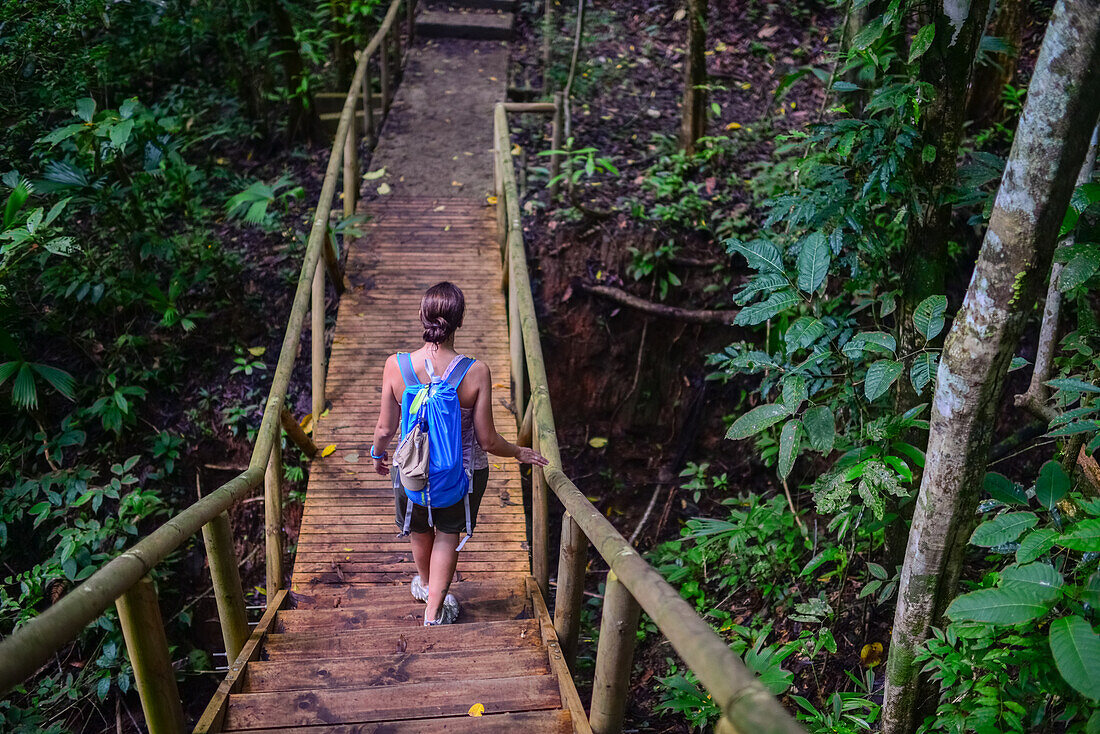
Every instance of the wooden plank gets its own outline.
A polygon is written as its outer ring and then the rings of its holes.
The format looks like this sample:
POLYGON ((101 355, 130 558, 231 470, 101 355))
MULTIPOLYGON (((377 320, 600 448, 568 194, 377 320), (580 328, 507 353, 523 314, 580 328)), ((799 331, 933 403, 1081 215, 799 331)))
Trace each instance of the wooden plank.
POLYGON ((473 702, 483 704, 486 713, 502 713, 557 708, 560 704, 557 682, 551 675, 498 679, 470 679, 396 685, 379 688, 321 690, 302 692, 246 693, 231 694, 226 719, 227 726, 234 728, 262 728, 289 724, 302 726, 465 715, 473 702))
MULTIPOLYGON (((404 601, 411 598, 407 579, 404 584, 385 586, 381 585, 372 587, 352 586, 337 588, 327 586, 312 588, 306 586, 293 590, 291 595, 298 608, 373 605, 371 604, 404 601)), ((460 601, 466 600, 475 601, 490 599, 526 599, 525 575, 500 576, 494 579, 455 581, 449 589, 460 601)))
POLYGON ((382 654, 396 652, 460 651, 490 647, 537 645, 541 644, 537 622, 530 620, 475 622, 450 626, 442 636, 434 627, 390 628, 332 633, 270 634, 264 647, 270 659, 283 658, 337 657, 352 655, 382 654))
MULTIPOLYGON (((286 610, 281 613, 276 623, 276 633, 292 633, 368 629, 387 624, 401 625, 410 620, 417 624, 422 624, 425 605, 411 598, 407 600, 356 608, 286 610)), ((531 618, 532 610, 523 599, 512 600, 506 599, 475 602, 464 599, 460 601, 462 621, 467 622, 480 622, 531 618)))
POLYGON ((464 716, 389 722, 360 723, 345 725, 265 729, 262 734, 299 734, 304 731, 308 734, 465 734, 469 732, 476 734, 515 734, 519 732, 537 732, 541 734, 567 734, 573 731, 568 711, 559 709, 541 711, 483 715, 479 717, 464 716))
POLYGON ((223 731, 229 696, 240 690, 243 683, 243 676, 248 664, 258 657, 263 639, 275 621, 277 613, 288 597, 287 590, 280 590, 275 594, 259 622, 253 630, 237 659, 230 665, 228 673, 219 685, 214 695, 195 726, 194 734, 204 734, 223 731))
POLYGON ((527 585, 539 624, 543 643, 547 650, 550 667, 558 681, 561 700, 571 714, 575 734, 594 734, 587 718, 583 704, 576 689, 572 676, 561 649, 553 623, 534 577, 528 576, 527 585))
POLYGON ((448 652, 442 653, 400 654, 354 658, 284 662, 256 661, 249 665, 243 692, 251 693, 277 691, 330 689, 352 687, 363 688, 417 682, 460 680, 465 678, 486 679, 519 677, 526 675, 545 675, 551 672, 545 653, 537 647, 469 651, 457 656, 448 652))

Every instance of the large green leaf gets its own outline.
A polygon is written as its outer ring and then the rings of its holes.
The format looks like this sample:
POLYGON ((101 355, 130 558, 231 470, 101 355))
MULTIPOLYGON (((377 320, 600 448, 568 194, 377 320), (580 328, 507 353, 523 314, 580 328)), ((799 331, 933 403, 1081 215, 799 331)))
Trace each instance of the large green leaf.
POLYGON ((986 472, 983 485, 985 490, 991 497, 1008 505, 1015 505, 1028 506, 1028 499, 1022 488, 1000 473, 994 472, 986 472))
POLYGON ((757 239, 745 244, 738 240, 726 240, 727 248, 731 253, 735 252, 744 256, 750 267, 763 273, 769 273, 784 274, 782 257, 778 248, 767 240, 757 239))
POLYGON ((1064 266, 1059 277, 1057 286, 1060 291, 1067 292, 1085 283, 1100 270, 1100 249, 1089 249, 1079 253, 1064 266))
POLYGON ((921 28, 914 37, 910 47, 908 62, 911 64, 926 52, 931 45, 935 35, 935 23, 929 23, 921 28))
POLYGON ((799 374, 788 374, 782 381, 782 401, 788 408, 791 413, 795 413, 808 396, 807 383, 805 377, 799 374))
POLYGON ((967 620, 1000 625, 1010 625, 1026 622, 1045 614, 1050 604, 1025 588, 1008 587, 983 589, 958 596, 948 607, 946 614, 953 621, 967 620))
POLYGON ((896 348, 896 339, 888 333, 879 331, 866 331, 857 333, 842 346, 842 352, 850 358, 857 359, 865 352, 879 352, 894 355, 896 348))
POLYGON ((885 393, 903 371, 903 363, 893 360, 880 360, 870 365, 865 378, 864 387, 865 396, 869 401, 873 401, 885 393))
POLYGON ((777 423, 791 413, 785 405, 779 404, 769 404, 757 407, 742 415, 731 426, 725 435, 729 439, 743 439, 756 434, 777 423))
POLYGON ((794 321, 788 329, 784 337, 789 351, 805 348, 811 345, 826 333, 825 325, 817 318, 803 316, 794 321))
POLYGON ((942 330, 945 324, 944 316, 947 304, 946 296, 940 295, 932 295, 920 302, 914 311, 913 316, 914 325, 926 340, 930 340, 936 337, 942 330))
POLYGON ((921 352, 915 357, 910 369, 910 379, 915 390, 918 395, 922 393, 924 388, 930 383, 937 367, 938 355, 931 352, 921 352))
POLYGON ((1040 528, 1029 533, 1021 539, 1019 547, 1016 552, 1016 561, 1020 564, 1027 564, 1034 561, 1052 548, 1058 536, 1058 532, 1050 528, 1040 528))
POLYGON ((1044 508, 1051 509, 1066 495, 1070 487, 1070 480, 1058 461, 1050 460, 1041 467, 1035 490, 1037 499, 1044 508))
POLYGON ((1033 512, 1011 512, 1001 514, 980 524, 975 530, 970 539, 971 544, 981 547, 995 547, 1016 540, 1024 531, 1033 527, 1038 523, 1038 517, 1033 512))
POLYGON ((1088 519, 1076 523, 1056 540, 1057 544, 1063 547, 1084 552, 1100 552, 1100 519, 1088 519))
POLYGON ((793 290, 787 288, 772 293, 766 300, 745 307, 740 310, 734 320, 735 325, 751 326, 764 322, 798 303, 799 299, 797 295, 793 290))
POLYGON ((1089 623, 1081 617, 1075 615, 1056 620, 1050 625, 1049 638, 1050 648, 1059 672, 1068 684, 1085 696, 1100 701, 1100 636, 1095 633, 1089 623))
POLYGON ((804 414, 802 418, 804 428, 807 434, 810 445, 816 450, 826 454, 832 451, 835 441, 835 420, 832 410, 827 406, 823 405, 810 408, 804 414))
POLYGON ((802 241, 802 248, 797 259, 798 279, 798 287, 808 293, 814 293, 824 281, 827 274, 832 254, 824 234, 820 232, 814 232, 802 241))
POLYGON ((1100 393, 1100 386, 1093 384, 1081 379, 1069 377, 1071 378, 1059 378, 1047 381, 1045 384, 1056 389, 1074 392, 1081 392, 1100 393))
POLYGON ((1048 601, 1055 599, 1064 582, 1062 575, 1048 562, 1037 562, 1024 565, 1013 565, 1006 568, 1001 572, 1000 588, 1022 588, 1030 592, 1038 598, 1048 601))
POLYGON ((794 461, 799 452, 799 448, 801 428, 801 421, 796 418, 786 422, 781 432, 778 459, 778 468, 780 476, 786 478, 792 469, 794 461))

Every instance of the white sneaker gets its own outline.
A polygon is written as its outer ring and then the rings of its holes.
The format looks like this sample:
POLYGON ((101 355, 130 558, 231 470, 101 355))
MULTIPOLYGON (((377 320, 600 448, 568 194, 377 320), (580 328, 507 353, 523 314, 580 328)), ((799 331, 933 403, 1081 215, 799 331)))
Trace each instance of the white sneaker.
POLYGON ((426 602, 429 594, 428 588, 423 584, 419 575, 413 577, 410 586, 411 594, 417 601, 426 602))
POLYGON ((447 594, 440 609, 439 616, 434 620, 425 619, 424 626, 431 626, 453 624, 458 618, 460 611, 458 603, 455 597, 451 594, 447 594))

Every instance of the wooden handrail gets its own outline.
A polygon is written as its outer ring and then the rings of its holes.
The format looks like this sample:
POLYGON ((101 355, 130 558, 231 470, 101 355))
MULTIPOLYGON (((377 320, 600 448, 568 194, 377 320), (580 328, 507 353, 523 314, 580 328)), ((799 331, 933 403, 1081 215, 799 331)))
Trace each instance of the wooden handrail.
MULTIPOLYGON (((542 454, 551 462, 544 470, 544 478, 565 509, 569 523, 574 523, 593 545, 627 593, 617 596, 615 617, 630 620, 632 599, 648 614, 723 712, 720 731, 759 734, 792 734, 805 731, 759 681, 727 644, 693 608, 629 543, 563 472, 522 233, 521 211, 514 171, 505 104, 499 103, 494 110, 496 176, 499 183, 497 222, 504 228, 505 251, 510 313, 517 313, 527 374, 531 387, 533 434, 542 454)), ((563 534, 562 557, 573 559, 568 568, 560 568, 556 616, 560 611, 570 618, 568 607, 579 602, 576 577, 563 580, 561 574, 583 572, 584 563, 576 563, 576 538, 563 534)), ((562 640, 575 639, 576 629, 557 630, 562 640)), ((546 549, 533 545, 532 554, 546 553, 546 549)), ((545 564, 546 558, 534 559, 534 566, 545 564)), ((623 674, 629 676, 629 662, 624 667, 623 674)), ((607 719, 614 728, 614 712, 607 719)))
MULTIPOLYGON (((7 692, 37 670, 144 577, 159 562, 261 484, 276 441, 280 439, 280 422, 306 314, 310 309, 313 276, 322 265, 322 248, 327 246, 326 233, 347 144, 354 122, 355 110, 371 56, 380 51, 389 52, 389 44, 383 45, 394 26, 403 0, 392 0, 383 22, 361 54, 342 109, 304 256, 278 359, 248 468, 237 476, 195 502, 108 563, 65 596, 0 643, 0 695, 7 692)), ((345 190, 345 196, 355 196, 351 190, 345 190)))

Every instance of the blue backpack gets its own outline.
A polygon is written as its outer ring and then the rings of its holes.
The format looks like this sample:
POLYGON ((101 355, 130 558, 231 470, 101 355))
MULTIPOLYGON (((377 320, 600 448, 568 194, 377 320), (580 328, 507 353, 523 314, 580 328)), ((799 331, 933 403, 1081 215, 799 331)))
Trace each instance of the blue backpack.
MULTIPOLYGON (((435 376, 430 360, 424 362, 431 380, 429 384, 422 383, 414 370, 410 353, 399 353, 397 359, 405 385, 401 403, 401 444, 409 439, 417 425, 428 440, 428 465, 427 480, 422 490, 402 486, 400 474, 396 469, 392 472, 395 488, 403 489, 409 502, 428 508, 428 525, 433 525, 431 508, 449 507, 460 501, 465 501, 466 519, 466 534, 459 545, 459 550, 472 535, 469 495, 471 475, 463 460, 462 421, 457 389, 475 360, 461 355, 456 357, 441 376, 435 376)), ((409 535, 412 512, 410 505, 406 510, 402 536, 409 535)))

